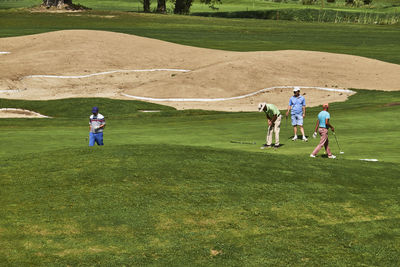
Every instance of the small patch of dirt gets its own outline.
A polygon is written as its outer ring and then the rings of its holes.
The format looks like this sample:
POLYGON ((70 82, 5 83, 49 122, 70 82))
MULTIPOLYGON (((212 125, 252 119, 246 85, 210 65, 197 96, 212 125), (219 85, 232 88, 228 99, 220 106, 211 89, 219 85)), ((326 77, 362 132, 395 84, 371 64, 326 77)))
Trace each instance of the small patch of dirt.
POLYGON ((400 105, 400 102, 394 102, 386 104, 383 106, 389 107, 393 106, 397 106, 400 105))
POLYGON ((217 256, 222 254, 222 250, 215 250, 211 249, 210 252, 211 255, 213 256, 217 256))
POLYGON ((43 118, 48 117, 41 114, 28 110, 11 108, 10 108, 0 108, 0 118, 43 118))

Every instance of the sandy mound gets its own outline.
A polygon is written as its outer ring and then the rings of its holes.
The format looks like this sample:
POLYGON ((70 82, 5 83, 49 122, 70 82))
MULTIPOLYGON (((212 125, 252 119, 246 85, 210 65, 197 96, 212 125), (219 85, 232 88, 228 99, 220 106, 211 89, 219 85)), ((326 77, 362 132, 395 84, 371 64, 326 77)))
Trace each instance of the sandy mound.
POLYGON ((28 110, 12 108, 0 108, 0 118, 48 118, 48 117, 38 113, 28 110))
MULTIPOLYGON (((254 92, 266 87, 281 86, 313 86, 339 88, 356 88, 386 90, 400 90, 400 65, 355 56, 318 52, 296 51, 255 52, 232 52, 189 47, 152 39, 118 33, 81 30, 70 30, 20 37, 4 38, 0 39, 0 50, 12 53, 0 55, 0 68, 0 97, 22 99, 51 99, 71 97, 107 97, 129 99, 121 94, 159 98, 217 98, 237 96, 254 92), (168 71, 146 72, 123 72, 73 79, 25 77, 31 75, 84 75, 116 70, 167 69, 191 70, 188 72, 168 71)), ((257 103, 261 101, 271 102, 282 108, 286 107, 291 89, 260 94, 251 98, 231 101, 201 103, 187 102, 183 103, 161 102, 179 108, 201 108, 223 110, 254 110, 257 103)), ((306 89, 306 97, 309 106, 318 105, 326 101, 344 101, 349 94, 343 93, 320 92, 306 89)))

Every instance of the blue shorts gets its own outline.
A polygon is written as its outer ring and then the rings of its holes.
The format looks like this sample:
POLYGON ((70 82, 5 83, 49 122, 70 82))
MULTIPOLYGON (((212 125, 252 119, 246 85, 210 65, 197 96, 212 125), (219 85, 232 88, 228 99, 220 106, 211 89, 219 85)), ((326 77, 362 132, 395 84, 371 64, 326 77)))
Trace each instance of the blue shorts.
POLYGON ((292 126, 296 126, 297 125, 302 126, 303 124, 303 115, 301 114, 292 114, 291 117, 292 122, 292 126))
POLYGON ((94 146, 95 142, 99 145, 101 146, 104 145, 103 142, 103 132, 98 133, 94 133, 90 132, 89 137, 89 146, 94 146))

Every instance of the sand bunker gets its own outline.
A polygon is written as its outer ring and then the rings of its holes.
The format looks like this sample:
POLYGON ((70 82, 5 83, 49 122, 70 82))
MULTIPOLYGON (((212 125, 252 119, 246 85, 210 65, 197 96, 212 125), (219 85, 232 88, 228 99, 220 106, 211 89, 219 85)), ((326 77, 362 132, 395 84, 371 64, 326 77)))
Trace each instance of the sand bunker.
MULTIPOLYGON (((2 50, 11 52, 0 60, 0 69, 4 70, 0 75, 0 97, 4 98, 45 100, 72 97, 106 97, 124 99, 131 99, 127 95, 155 98, 227 98, 249 94, 268 87, 291 86, 374 89, 381 90, 400 90, 400 65, 355 56, 318 52, 298 51, 246 52, 232 52, 190 47, 147 38, 118 33, 81 30, 69 30, 20 37, 0 38, 0 46, 2 50), (149 70, 151 69, 169 69, 168 71, 134 72, 125 70, 149 70), (57 78, 48 76, 73 76, 73 78, 57 78), (191 70, 184 73, 178 70, 191 70), (33 75, 46 75, 41 77, 33 75)), ((255 110, 258 102, 264 101, 276 104, 281 108, 285 108, 292 93, 290 87, 257 94, 243 99, 215 102, 161 102, 181 109, 195 108, 234 111, 255 110)), ((320 91, 313 89, 302 89, 302 94, 306 93, 307 106, 319 105, 327 101, 344 101, 351 93, 320 91)))
POLYGON ((0 118, 49 118, 49 117, 32 111, 23 109, 9 108, 0 108, 0 118))

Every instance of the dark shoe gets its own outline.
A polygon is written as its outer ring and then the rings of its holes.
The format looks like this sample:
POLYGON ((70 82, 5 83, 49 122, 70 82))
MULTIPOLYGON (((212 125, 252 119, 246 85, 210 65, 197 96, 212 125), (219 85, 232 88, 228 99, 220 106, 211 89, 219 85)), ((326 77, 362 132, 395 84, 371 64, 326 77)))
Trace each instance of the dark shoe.
POLYGON ((280 145, 274 145, 274 147, 275 149, 280 147, 280 145))
POLYGON ((261 149, 271 148, 271 145, 264 144, 264 145, 259 148, 261 149))

